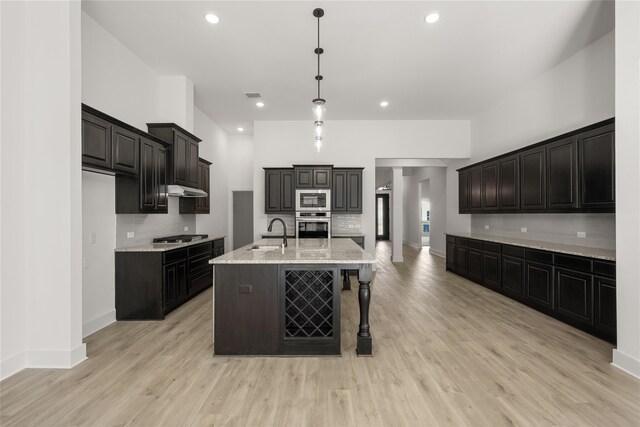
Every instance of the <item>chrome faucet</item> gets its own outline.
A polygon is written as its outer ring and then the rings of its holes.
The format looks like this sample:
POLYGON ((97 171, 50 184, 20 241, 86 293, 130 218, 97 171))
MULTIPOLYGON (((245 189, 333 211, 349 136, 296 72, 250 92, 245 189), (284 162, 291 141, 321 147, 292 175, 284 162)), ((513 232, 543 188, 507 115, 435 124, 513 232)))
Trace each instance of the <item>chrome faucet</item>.
POLYGON ((273 223, 276 221, 280 221, 282 223, 283 229, 283 247, 287 247, 288 246, 287 237, 287 230, 285 222, 280 218, 276 218, 272 219, 268 227, 268 232, 271 232, 272 230, 273 223))

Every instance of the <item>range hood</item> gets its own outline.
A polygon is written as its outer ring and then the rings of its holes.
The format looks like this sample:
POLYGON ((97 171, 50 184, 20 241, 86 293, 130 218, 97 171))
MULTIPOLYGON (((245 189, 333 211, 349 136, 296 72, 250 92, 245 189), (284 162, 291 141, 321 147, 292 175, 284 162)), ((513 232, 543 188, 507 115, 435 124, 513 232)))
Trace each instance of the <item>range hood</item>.
POLYGON ((167 185, 167 192, 168 196, 181 197, 206 197, 207 193, 200 189, 179 185, 167 185))

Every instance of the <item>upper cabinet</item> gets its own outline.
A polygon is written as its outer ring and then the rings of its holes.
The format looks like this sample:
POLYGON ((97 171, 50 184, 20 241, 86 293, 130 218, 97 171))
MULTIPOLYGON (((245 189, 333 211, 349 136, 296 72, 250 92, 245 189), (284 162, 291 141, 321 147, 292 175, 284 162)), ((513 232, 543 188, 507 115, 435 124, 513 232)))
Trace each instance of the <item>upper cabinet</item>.
POLYGON ((198 167, 199 151, 198 143, 202 140, 174 123, 147 123, 149 133, 158 137, 169 143, 171 147, 170 153, 169 184, 181 185, 196 188, 198 188, 199 182, 199 171, 198 167))
POLYGON ((210 167, 212 163, 202 158, 199 158, 197 167, 198 175, 198 188, 208 193, 206 197, 180 197, 179 208, 179 214, 210 214, 210 167))
POLYGON ((332 205, 332 212, 362 213, 362 172, 363 168, 334 168, 332 171, 332 185, 331 189, 332 205))
POLYGON ((113 119, 83 104, 82 119, 82 162, 85 167, 101 169, 110 172, 137 175, 139 171, 139 152, 141 135, 125 125, 118 123, 113 119))
POLYGON ((481 163, 459 170, 459 213, 492 212, 510 213, 527 212, 615 212, 615 135, 614 120, 610 119, 481 163))
POLYGON ((295 210, 295 174, 293 168, 265 168, 265 213, 293 213, 295 210))
POLYGON ((298 165, 294 165, 296 177, 296 188, 307 189, 307 188, 324 189, 331 189, 332 166, 320 166, 306 165, 302 166, 298 165))

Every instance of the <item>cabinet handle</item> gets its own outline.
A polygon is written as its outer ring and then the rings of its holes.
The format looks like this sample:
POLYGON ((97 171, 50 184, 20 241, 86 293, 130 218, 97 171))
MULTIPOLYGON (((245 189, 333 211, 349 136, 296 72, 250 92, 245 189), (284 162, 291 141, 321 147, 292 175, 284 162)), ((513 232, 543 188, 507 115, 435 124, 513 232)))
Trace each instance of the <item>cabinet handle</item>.
POLYGON ((238 288, 238 293, 241 294, 248 294, 252 293, 252 285, 239 285, 238 288))

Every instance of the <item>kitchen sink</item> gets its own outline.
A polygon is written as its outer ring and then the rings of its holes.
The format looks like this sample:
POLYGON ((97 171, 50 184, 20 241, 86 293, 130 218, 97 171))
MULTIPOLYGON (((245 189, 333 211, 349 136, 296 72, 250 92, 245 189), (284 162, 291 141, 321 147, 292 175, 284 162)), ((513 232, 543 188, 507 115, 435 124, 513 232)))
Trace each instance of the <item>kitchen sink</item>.
POLYGON ((271 245, 255 245, 250 248, 249 249, 249 250, 254 251, 269 251, 274 250, 281 249, 281 246, 271 245))

